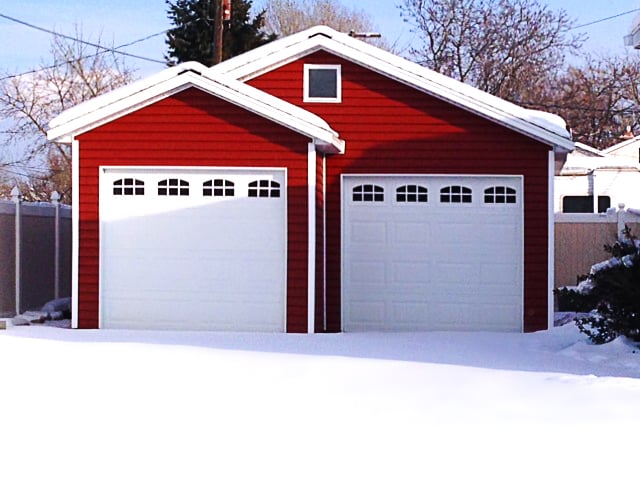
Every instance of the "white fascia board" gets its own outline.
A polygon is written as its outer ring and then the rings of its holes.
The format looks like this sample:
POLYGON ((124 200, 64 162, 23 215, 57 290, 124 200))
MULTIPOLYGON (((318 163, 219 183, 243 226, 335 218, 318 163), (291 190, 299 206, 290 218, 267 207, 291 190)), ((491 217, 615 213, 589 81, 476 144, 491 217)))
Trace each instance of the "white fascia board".
POLYGON ((616 151, 620 149, 628 146, 640 140, 640 137, 635 137, 628 140, 619 143, 602 150, 605 154, 609 154, 616 151))
POLYGON ((52 129, 101 109, 109 105, 130 97, 171 79, 188 71, 194 71, 201 74, 205 73, 209 68, 197 62, 186 62, 177 66, 171 67, 155 74, 119 88, 89 100, 66 110, 50 121, 49 126, 52 129))
POLYGON ((574 142, 575 144, 576 153, 579 153, 580 150, 593 154, 593 156, 602 157, 604 157, 608 154, 604 153, 607 151, 602 151, 583 143, 579 142, 574 142))
POLYGON ((206 75, 188 70, 181 70, 179 74, 175 74, 151 85, 146 84, 144 89, 135 89, 135 93, 124 95, 120 92, 116 95, 106 95, 102 98, 98 97, 99 103, 93 103, 80 115, 68 116, 62 124, 56 118, 56 126, 47 131, 49 140, 69 143, 74 136, 90 130, 191 87, 195 87, 275 122, 312 139, 322 148, 328 151, 339 153, 344 151, 344 143, 335 131, 321 118, 309 112, 240 82, 233 80, 218 78, 211 74, 206 75))
POLYGON ((572 151, 574 146, 563 120, 555 115, 523 108, 390 53, 327 27, 316 27, 258 48, 215 66, 211 70, 215 72, 230 75, 239 80, 245 81, 266 72, 320 50, 325 50, 345 59, 472 112, 554 147, 560 151, 572 151))

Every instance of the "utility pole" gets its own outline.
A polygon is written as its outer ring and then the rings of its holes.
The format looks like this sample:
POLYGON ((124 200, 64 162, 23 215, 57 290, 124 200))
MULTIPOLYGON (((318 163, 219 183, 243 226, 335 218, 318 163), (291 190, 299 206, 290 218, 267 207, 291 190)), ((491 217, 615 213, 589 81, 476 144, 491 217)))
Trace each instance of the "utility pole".
POLYGON ((223 21, 222 0, 215 0, 214 25, 213 56, 212 63, 214 65, 221 63, 222 59, 223 35, 223 21))
POLYGON ((212 64, 215 65, 222 62, 223 40, 223 36, 225 23, 228 25, 231 20, 231 0, 214 0, 215 4, 214 28, 213 55, 212 64))

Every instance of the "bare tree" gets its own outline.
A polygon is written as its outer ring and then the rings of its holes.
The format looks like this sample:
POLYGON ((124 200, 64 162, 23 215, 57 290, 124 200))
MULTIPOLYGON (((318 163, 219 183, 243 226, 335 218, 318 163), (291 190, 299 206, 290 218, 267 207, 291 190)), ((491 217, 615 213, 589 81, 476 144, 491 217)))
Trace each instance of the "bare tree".
POLYGON ((566 50, 577 49, 582 43, 583 37, 569 33, 573 22, 563 10, 556 12, 552 11, 538 0, 404 0, 399 8, 404 19, 413 26, 421 42, 420 46, 412 49, 411 54, 416 61, 439 72, 475 86, 494 95, 516 102, 535 84, 546 79, 549 73, 563 66, 566 50))
POLYGON ((0 178, 17 178, 28 198, 32 200, 46 200, 54 189, 60 193, 64 202, 71 203, 71 155, 68 147, 48 142, 46 138, 46 130, 49 121, 64 110, 128 83, 133 79, 132 71, 128 69, 114 51, 96 46, 89 46, 81 40, 82 35, 78 32, 76 36, 81 41, 70 41, 58 36, 52 37, 51 48, 52 62, 50 66, 44 66, 32 72, 19 75, 3 74, 0 84, 0 116, 7 120, 8 128, 4 136, 4 152, 11 152, 10 157, 0 157, 0 178))
POLYGON ((602 149, 619 142, 623 134, 628 131, 637 134, 640 127, 640 94, 637 80, 640 76, 640 55, 633 56, 602 58, 587 56, 579 66, 570 66, 559 74, 555 80, 536 90, 529 92, 528 100, 522 103, 528 107, 542 109, 558 114, 564 118, 571 129, 574 140, 602 149))
MULTIPOLYGON (((375 32, 375 26, 371 16, 364 10, 348 7, 335 0, 267 0, 265 4, 266 16, 265 26, 268 32, 272 32, 281 37, 286 36, 316 25, 325 25, 342 32, 347 33, 351 31, 360 32, 375 32)), ((386 43, 376 39, 376 45, 384 47, 386 43)))

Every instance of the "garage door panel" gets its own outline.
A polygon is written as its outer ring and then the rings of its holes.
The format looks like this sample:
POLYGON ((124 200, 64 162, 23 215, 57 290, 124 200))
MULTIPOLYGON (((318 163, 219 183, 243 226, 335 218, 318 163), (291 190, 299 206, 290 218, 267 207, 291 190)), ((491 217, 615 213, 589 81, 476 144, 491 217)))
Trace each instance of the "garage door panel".
POLYGON ((397 262, 393 262, 393 282, 404 287, 411 285, 429 285, 431 281, 430 271, 431 267, 430 263, 417 261, 411 262, 397 262))
POLYGON ((522 265, 523 257, 521 189, 522 178, 516 177, 390 176, 386 177, 346 176, 343 180, 344 227, 343 232, 343 329, 348 330, 378 329, 391 330, 463 329, 469 330, 500 329, 510 331, 522 329, 522 265), (462 185, 470 189, 473 200, 468 204, 440 203, 440 189, 451 185, 462 185), (385 189, 384 202, 356 202, 351 189, 362 184, 373 184, 385 189), (420 185, 429 192, 427 202, 408 204, 398 200, 397 187, 408 184, 420 185), (504 185, 516 200, 509 204, 487 203, 486 197, 506 202, 504 185), (376 225, 376 229, 367 231, 365 225, 376 225), (484 194, 492 191, 493 197, 484 194))
POLYGON ((431 240, 430 236, 433 229, 429 222, 422 223, 418 222, 401 222, 397 221, 393 223, 394 240, 398 245, 405 244, 410 245, 423 244, 431 240))
POLYGON ((180 170, 123 168, 106 170, 101 177, 101 322, 103 327, 126 328, 187 328, 217 330, 245 330, 284 331, 286 260, 286 210, 285 179, 283 171, 180 170), (145 182, 145 196, 111 196, 111 184, 116 179, 130 176, 145 182), (229 198, 204 195, 206 182, 217 177, 230 178, 234 185, 234 197, 229 198), (160 196, 156 187, 163 179, 176 177, 189 183, 189 195, 160 196), (278 182, 278 197, 248 198, 249 182, 257 179, 278 182))

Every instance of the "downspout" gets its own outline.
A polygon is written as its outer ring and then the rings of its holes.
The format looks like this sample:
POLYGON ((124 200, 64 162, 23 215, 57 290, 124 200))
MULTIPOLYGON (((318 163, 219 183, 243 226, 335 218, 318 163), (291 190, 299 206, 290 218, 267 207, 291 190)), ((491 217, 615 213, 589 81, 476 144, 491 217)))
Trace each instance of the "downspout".
POLYGON ((316 166, 317 158, 315 145, 313 141, 308 144, 308 170, 307 174, 308 180, 308 269, 307 320, 307 333, 311 334, 315 333, 315 283, 316 261, 316 190, 317 186, 316 173, 316 166))
POLYGON ((547 309, 548 323, 547 329, 554 329, 554 280, 555 258, 555 234, 554 197, 555 152, 554 149, 549 151, 548 162, 548 247, 548 307, 547 309))
POLYGON ((322 159, 322 237, 323 235, 322 241, 323 245, 322 250, 322 259, 323 263, 322 267, 323 283, 323 300, 322 304, 323 318, 323 332, 327 333, 327 211, 326 180, 326 153, 322 159))

